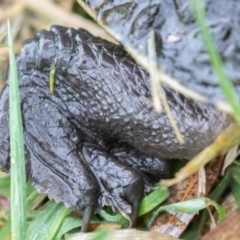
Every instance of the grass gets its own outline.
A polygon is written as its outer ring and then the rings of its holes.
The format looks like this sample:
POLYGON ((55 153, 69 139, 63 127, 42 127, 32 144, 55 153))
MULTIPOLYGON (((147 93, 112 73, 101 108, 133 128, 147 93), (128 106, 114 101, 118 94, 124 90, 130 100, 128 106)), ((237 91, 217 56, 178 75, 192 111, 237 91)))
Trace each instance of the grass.
MULTIPOLYGON (((19 97, 17 81, 17 74, 14 61, 13 46, 12 41, 9 42, 11 79, 10 88, 10 119, 11 149, 11 214, 11 220, 4 221, 5 225, 0 230, 0 235, 2 238, 9 237, 10 231, 13 239, 25 240, 40 239, 48 240, 61 238, 68 232, 80 227, 82 222, 77 218, 70 215, 70 211, 61 204, 50 202, 44 205, 42 199, 34 211, 26 210, 26 204, 28 208, 38 201, 38 196, 35 190, 30 187, 26 187, 25 176, 22 127, 19 97), (26 191, 28 194, 26 198, 26 191)), ((231 84, 223 70, 223 65, 212 38, 207 27, 203 6, 199 6, 199 1, 193 1, 193 7, 195 11, 197 21, 200 27, 203 38, 209 53, 212 65, 219 77, 221 85, 229 102, 234 110, 234 115, 238 121, 240 119, 238 99, 231 84)), ((237 167, 229 170, 218 186, 221 190, 211 193, 211 199, 217 200, 222 192, 229 186, 232 188, 239 205, 240 205, 240 192, 235 190, 240 188, 240 181, 238 177, 240 174, 237 167)), ((158 189, 144 199, 141 206, 140 215, 147 213, 156 207, 156 198, 160 202, 165 199, 160 199, 167 192, 160 192, 158 189)), ((94 220, 99 223, 104 222, 111 219, 115 219, 115 223, 122 224, 122 217, 114 214, 108 209, 102 209, 101 214, 102 220, 94 220)), ((200 231, 193 232, 190 228, 190 233, 196 237, 200 231)), ((206 213, 201 220, 202 226, 206 221, 206 213)), ((8 35, 11 41, 10 25, 8 35)), ((5 189, 2 194, 9 195, 5 189)), ((101 233, 98 239, 102 239, 101 234, 106 235, 101 233)), ((203 201, 201 200, 201 207, 203 206, 203 201)), ((199 209, 195 208, 196 212, 199 209)), ((5 182, 6 186, 8 181, 5 182)))
POLYGON ((21 113, 19 91, 18 81, 18 77, 15 60, 15 57, 13 49, 13 43, 10 23, 8 20, 8 39, 9 45, 10 67, 10 79, 9 83, 10 87, 9 100, 9 108, 10 148, 11 174, 11 220, 12 236, 12 240, 22 240, 26 238, 26 176, 25 169, 24 148, 23 131, 21 113))

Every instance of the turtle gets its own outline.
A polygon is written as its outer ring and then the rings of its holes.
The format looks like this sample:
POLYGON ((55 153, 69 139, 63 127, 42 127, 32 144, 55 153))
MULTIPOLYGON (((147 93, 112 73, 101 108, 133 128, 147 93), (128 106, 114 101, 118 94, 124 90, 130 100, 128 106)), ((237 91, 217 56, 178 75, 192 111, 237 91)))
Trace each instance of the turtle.
MULTIPOLYGON (((90 34, 87 30, 68 28, 60 26, 52 26, 50 31, 42 30, 36 33, 35 37, 25 41, 16 59, 19 82, 25 145, 26 170, 27 176, 38 191, 77 210, 83 210, 83 220, 82 231, 86 231, 89 225, 91 214, 105 205, 109 205, 116 211, 129 215, 129 226, 135 226, 140 202, 146 192, 151 190, 158 179, 169 177, 171 173, 171 159, 178 158, 190 159, 211 143, 221 132, 235 121, 227 113, 219 111, 214 105, 219 99, 221 89, 211 82, 204 87, 209 85, 211 90, 203 92, 209 101, 202 102, 194 100, 174 90, 166 82, 162 86, 173 115, 186 143, 180 144, 177 139, 164 109, 158 113, 154 108, 152 100, 150 78, 148 72, 133 59, 124 49, 131 41, 124 38, 123 45, 117 45, 90 34), (50 94, 49 79, 54 71, 54 93, 50 94)), ((184 57, 193 47, 186 42, 194 31, 199 48, 195 48, 192 55, 187 60, 191 62, 198 55, 200 60, 203 59, 201 55, 204 46, 200 37, 194 30, 186 33, 185 40, 170 42, 166 44, 160 33, 166 34, 169 24, 163 9, 175 12, 176 17, 171 20, 173 25, 182 26, 182 31, 195 26, 187 4, 184 8, 176 7, 176 2, 170 1, 152 1, 158 7, 144 8, 144 2, 139 3, 140 9, 146 9, 134 26, 139 26, 144 23, 148 12, 160 17, 158 24, 161 28, 156 33, 159 45, 157 52, 164 60, 160 67, 169 74, 173 71, 173 76, 186 82, 190 75, 200 84, 195 89, 201 89, 203 77, 215 77, 209 65, 187 64, 190 70, 182 67, 184 57), (180 24, 178 17, 181 12, 186 19, 180 24), (201 66, 202 75, 198 77, 197 66, 201 66)), ((0 169, 6 172, 10 170, 9 157, 9 138, 8 123, 9 75, 6 76, 7 82, 0 96, 0 169)), ((98 16, 104 16, 105 22, 109 19, 125 20, 126 16, 121 18, 110 14, 112 9, 121 15, 129 12, 131 16, 136 16, 130 10, 138 10, 136 1, 113 1, 109 2, 87 1, 98 12, 98 16), (117 8, 118 4, 125 8, 117 8)), ((145 31, 154 20, 150 21, 138 29, 134 43, 143 50, 142 55, 146 54, 146 45, 135 42, 141 36, 146 36, 145 31)), ((231 62, 230 68, 236 64, 237 52, 235 55, 226 59, 226 63, 231 62)), ((236 40, 233 35, 229 35, 233 44, 236 40)), ((212 6, 212 0, 208 7, 212 6)))

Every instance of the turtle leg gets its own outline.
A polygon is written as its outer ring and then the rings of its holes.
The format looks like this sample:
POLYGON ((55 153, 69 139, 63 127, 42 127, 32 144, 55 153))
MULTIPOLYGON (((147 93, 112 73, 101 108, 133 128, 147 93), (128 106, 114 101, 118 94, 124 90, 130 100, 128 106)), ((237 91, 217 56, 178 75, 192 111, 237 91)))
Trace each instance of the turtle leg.
MULTIPOLYGON (((127 143, 121 142, 122 143, 116 142, 117 143, 112 143, 108 146, 109 148, 109 153, 123 163, 136 170, 139 174, 143 180, 144 186, 144 192, 148 192, 154 188, 154 184, 162 178, 167 178, 171 177, 171 173, 172 163, 170 160, 161 159, 153 156, 150 156, 139 151, 131 146, 127 143)), ((132 196, 131 192, 128 196, 133 197, 131 201, 133 206, 136 204, 138 207, 139 202, 135 199, 133 194, 132 196)), ((136 219, 138 211, 134 211, 133 214, 132 219, 136 219)), ((130 222, 128 227, 132 227, 130 222)), ((133 209, 137 209, 137 207, 133 207, 133 209)), ((133 185, 133 189, 137 189, 135 188, 133 185)))
POLYGON ((9 117, 8 112, 9 108, 8 101, 8 86, 5 86, 1 93, 0 100, 0 169, 5 172, 9 172, 10 168, 9 153, 10 149, 9 138, 9 126, 8 121, 9 117))
POLYGON ((172 167, 172 161, 168 159, 161 159, 157 157, 148 155, 139 151, 131 146, 127 143, 124 142, 118 143, 119 142, 112 144, 109 146, 109 152, 116 157, 121 161, 126 163, 133 168, 138 170, 144 175, 150 176, 153 180, 155 182, 162 178, 168 178, 172 177, 171 171, 172 167))
POLYGON ((39 192, 46 193, 51 198, 64 203, 69 206, 75 209, 79 209, 83 210, 83 231, 87 230, 92 212, 97 208, 97 200, 99 196, 99 187, 95 177, 87 163, 80 158, 79 151, 76 145, 83 141, 83 137, 80 132, 76 127, 63 113, 56 104, 45 97, 41 97, 36 94, 27 98, 22 101, 22 108, 24 120, 24 130, 26 153, 26 170, 28 179, 32 180, 32 184, 39 192))
POLYGON ((113 210, 122 213, 129 214, 130 222, 129 226, 135 225, 140 202, 142 200, 144 191, 143 186, 143 180, 141 176, 138 171, 130 167, 126 164, 120 161, 103 148, 101 148, 97 145, 92 143, 85 143, 80 146, 80 150, 82 154, 82 156, 89 165, 92 171, 95 175, 98 181, 99 185, 101 189, 100 206, 108 205, 112 206, 113 210))

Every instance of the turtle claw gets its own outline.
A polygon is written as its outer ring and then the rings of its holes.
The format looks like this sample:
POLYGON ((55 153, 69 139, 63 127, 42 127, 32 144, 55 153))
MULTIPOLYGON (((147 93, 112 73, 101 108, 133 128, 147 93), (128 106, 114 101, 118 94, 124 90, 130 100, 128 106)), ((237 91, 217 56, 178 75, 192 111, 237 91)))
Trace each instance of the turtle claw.
POLYGON ((82 223, 81 232, 86 232, 88 230, 91 218, 91 216, 93 212, 94 208, 93 205, 91 205, 87 207, 83 210, 82 223))
POLYGON ((137 199, 133 202, 132 209, 132 213, 130 215, 131 225, 128 227, 135 227, 136 222, 138 215, 139 208, 140 204, 140 200, 138 199, 137 199))
POLYGON ((131 228, 135 227, 136 222, 138 215, 139 208, 140 204, 140 202, 138 199, 136 200, 132 203, 132 211, 130 215, 129 214, 129 219, 127 224, 126 225, 127 228, 131 228))
POLYGON ((131 228, 135 226, 138 215, 139 207, 144 194, 143 185, 142 179, 139 179, 126 188, 126 197, 128 201, 132 207, 132 210, 130 214, 129 215, 129 220, 130 220, 127 225, 128 228, 131 228))

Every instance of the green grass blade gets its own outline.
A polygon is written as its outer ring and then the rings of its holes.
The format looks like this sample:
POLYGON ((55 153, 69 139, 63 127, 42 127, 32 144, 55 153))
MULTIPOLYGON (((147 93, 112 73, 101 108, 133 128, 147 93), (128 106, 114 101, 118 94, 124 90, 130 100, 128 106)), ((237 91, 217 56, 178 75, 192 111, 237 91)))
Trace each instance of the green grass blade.
POLYGON ((226 217, 226 213, 225 211, 220 205, 213 201, 207 198, 203 197, 202 198, 198 198, 184 201, 182 202, 178 202, 176 203, 163 206, 162 206, 155 211, 152 218, 150 222, 154 222, 153 221, 159 213, 159 212, 163 211, 167 211, 172 212, 172 211, 177 212, 190 213, 188 214, 196 213, 199 211, 204 209, 211 205, 214 206, 217 211, 219 215, 219 220, 221 221, 226 217))
POLYGON ((57 58, 55 58, 54 61, 53 66, 51 68, 49 76, 49 85, 50 93, 53 94, 54 92, 54 77, 56 69, 57 58))
POLYGON ((238 206, 240 206, 240 194, 239 190, 240 186, 239 182, 238 182, 234 180, 232 180, 231 185, 231 187, 232 193, 238 206))
POLYGON ((25 240, 26 234, 26 176, 25 169, 24 150, 23 133, 21 113, 18 80, 16 65, 15 60, 15 56, 13 50, 13 43, 10 23, 8 20, 8 42, 9 46, 10 68, 10 79, 9 86, 10 84, 9 103, 10 141, 11 179, 11 220, 12 236, 12 240, 25 240))
POLYGON ((240 124, 240 105, 238 97, 234 89, 233 85, 226 74, 224 70, 224 67, 222 62, 221 57, 214 42, 214 40, 207 25, 205 13, 205 5, 203 0, 191 0, 192 5, 195 15, 197 24, 199 25, 202 36, 206 47, 210 57, 210 60, 211 64, 219 79, 219 83, 225 95, 226 99, 231 106, 233 111, 233 115, 239 124, 240 124))
POLYGON ((66 216, 63 220, 55 236, 54 235, 54 240, 58 240, 62 238, 60 237, 63 237, 63 235, 73 229, 78 228, 82 226, 82 222, 81 219, 79 219, 75 217, 70 216, 66 216))
POLYGON ((162 185, 160 185, 160 187, 144 198, 141 202, 139 211, 138 216, 141 216, 152 210, 163 202, 169 195, 169 194, 166 188, 162 185))
MULTIPOLYGON (((208 197, 212 200, 215 201, 217 201, 222 194, 227 188, 228 187, 231 180, 231 171, 227 171, 223 178, 218 184, 216 188, 210 193, 208 197)), ((205 225, 208 217, 209 216, 209 212, 206 210, 204 210, 204 211, 199 224, 198 223, 198 228, 196 232, 195 233, 195 237, 191 239, 198 239, 200 235, 201 237, 201 232, 205 225)), ((180 238, 185 239, 185 236, 182 238, 183 234, 180 238)))
POLYGON ((122 225, 126 222, 126 219, 120 214, 114 214, 112 215, 108 213, 103 209, 100 209, 98 213, 102 218, 109 222, 116 223, 122 225))
POLYGON ((11 236, 11 220, 8 220, 8 221, 4 223, 4 224, 0 229, 0 239, 3 240, 7 240, 12 238, 10 238, 11 236))
POLYGON ((10 197, 10 175, 0 175, 0 194, 6 197, 10 197))
POLYGON ((38 196, 39 194, 35 189, 31 191, 32 192, 28 194, 27 199, 27 207, 31 206, 32 203, 33 205, 33 203, 36 199, 38 196))
POLYGON ((231 170, 232 178, 231 183, 231 187, 232 193, 238 206, 240 206, 240 190, 239 192, 240 184, 240 171, 239 167, 234 167, 229 170, 231 170))
POLYGON ((48 203, 37 215, 29 225, 28 229, 27 230, 27 235, 26 239, 29 240, 52 240, 57 233, 58 230, 63 220, 68 214, 71 211, 62 204, 58 204, 54 202, 48 202, 48 203))

